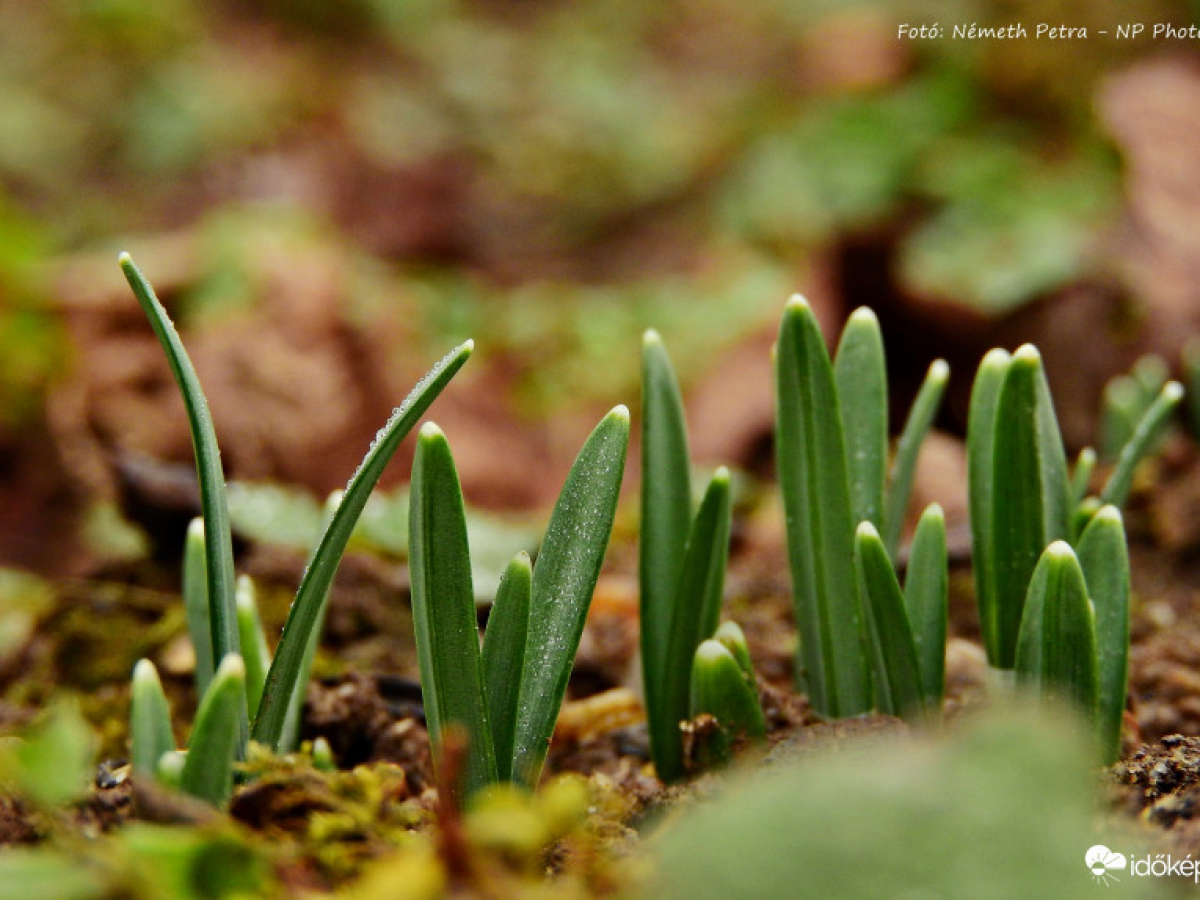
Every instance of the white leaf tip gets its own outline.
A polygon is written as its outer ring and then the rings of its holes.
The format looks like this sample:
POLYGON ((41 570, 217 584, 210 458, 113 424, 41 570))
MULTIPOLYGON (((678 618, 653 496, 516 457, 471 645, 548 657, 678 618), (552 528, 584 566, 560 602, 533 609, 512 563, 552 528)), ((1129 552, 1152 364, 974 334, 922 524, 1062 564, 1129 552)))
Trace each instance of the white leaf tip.
POLYGON ((428 421, 423 424, 418 435, 422 438, 431 438, 443 436, 443 433, 439 426, 433 421, 428 421))
POLYGON ((879 539, 879 533, 873 523, 868 520, 864 520, 857 525, 856 534, 861 537, 879 539))

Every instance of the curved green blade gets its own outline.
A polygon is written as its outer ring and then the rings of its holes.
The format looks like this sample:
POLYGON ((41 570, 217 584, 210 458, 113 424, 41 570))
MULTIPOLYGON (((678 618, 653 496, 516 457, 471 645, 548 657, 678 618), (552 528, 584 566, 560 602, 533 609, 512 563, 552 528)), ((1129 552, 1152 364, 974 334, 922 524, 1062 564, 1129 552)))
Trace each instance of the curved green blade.
POLYGON ((164 350, 182 395, 189 420, 196 462, 204 522, 205 554, 211 628, 213 667, 218 666, 226 655, 240 653, 235 606, 235 578, 231 536, 223 471, 211 414, 193 365, 169 316, 146 279, 127 252, 119 255, 120 266, 140 305, 147 316, 164 350))
POLYGON ((1129 440, 1121 449, 1119 459, 1103 488, 1100 499, 1103 504, 1123 505, 1128 498, 1136 466, 1147 454, 1168 426, 1173 414, 1183 397, 1183 386, 1173 381, 1166 384, 1138 422, 1129 440))
POLYGON ((320 619, 329 590, 354 527, 370 495, 399 444, 470 356, 474 342, 467 341, 450 352, 432 368, 414 388, 379 432, 358 469, 351 479, 306 571, 291 608, 264 687, 263 697, 252 731, 252 738, 274 750, 279 750, 290 703, 304 660, 311 633, 320 619))
POLYGON ((519 696, 512 768, 514 780, 529 787, 537 783, 559 712, 593 592, 607 548, 623 473, 629 430, 629 412, 619 405, 602 419, 581 449, 557 501, 533 570, 531 608, 526 655, 519 696))
POLYGON ((748 738, 756 740, 765 737, 766 725, 754 682, 748 679, 732 652, 717 640, 709 639, 700 643, 695 652, 690 677, 690 719, 707 713, 717 721, 717 731, 706 736, 697 752, 700 764, 705 767, 721 765, 729 761, 736 740, 748 738))

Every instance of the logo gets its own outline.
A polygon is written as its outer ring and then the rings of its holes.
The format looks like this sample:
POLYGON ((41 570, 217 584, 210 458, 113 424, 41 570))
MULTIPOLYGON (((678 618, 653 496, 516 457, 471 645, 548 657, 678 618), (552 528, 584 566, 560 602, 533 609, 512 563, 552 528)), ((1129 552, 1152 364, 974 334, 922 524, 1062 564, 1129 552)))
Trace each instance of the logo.
POLYGON ((1089 848, 1085 855, 1085 862, 1092 874, 1093 878, 1097 883, 1106 885, 1120 880, 1113 872, 1126 870, 1127 862, 1125 855, 1116 852, 1103 845, 1098 844, 1089 848))

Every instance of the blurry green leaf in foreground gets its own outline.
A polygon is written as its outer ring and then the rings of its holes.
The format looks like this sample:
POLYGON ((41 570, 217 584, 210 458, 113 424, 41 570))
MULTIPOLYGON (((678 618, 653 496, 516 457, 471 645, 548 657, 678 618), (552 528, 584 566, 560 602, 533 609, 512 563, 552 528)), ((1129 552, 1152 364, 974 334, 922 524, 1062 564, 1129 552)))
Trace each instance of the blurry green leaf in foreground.
POLYGON ((1065 732, 1061 723, 1015 710, 969 724, 945 738, 899 743, 894 740, 779 765, 731 783, 723 795, 687 811, 677 824, 666 824, 654 845, 659 881, 647 895, 663 900, 770 900, 805 896, 835 900, 874 897, 1042 897, 1094 899, 1100 890, 1106 897, 1145 897, 1162 888, 1155 879, 1131 878, 1125 870, 1107 887, 1097 887, 1084 856, 1097 843, 1127 855, 1140 849, 1129 836, 1098 830, 1093 814, 1092 753, 1082 735, 1065 732))
POLYGON ((6 738, 0 742, 0 784, 13 784, 24 795, 42 806, 51 807, 71 802, 83 796, 89 788, 93 772, 94 737, 74 703, 60 700, 18 738, 6 738))

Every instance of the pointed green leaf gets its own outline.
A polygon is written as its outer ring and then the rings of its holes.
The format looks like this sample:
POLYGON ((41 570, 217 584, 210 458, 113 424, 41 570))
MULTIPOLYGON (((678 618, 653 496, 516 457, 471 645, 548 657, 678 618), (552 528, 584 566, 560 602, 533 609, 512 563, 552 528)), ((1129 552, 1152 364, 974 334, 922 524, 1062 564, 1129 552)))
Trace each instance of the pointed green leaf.
POLYGON ((721 466, 710 482, 688 537, 684 563, 673 603, 673 615, 665 652, 660 695, 647 695, 654 762, 659 778, 667 784, 684 776, 683 742, 679 724, 687 719, 692 663, 697 645, 716 630, 720 615, 729 545, 731 522, 730 472, 721 466))
POLYGON ((884 513, 884 494, 888 444, 888 394, 884 348, 878 320, 869 308, 863 307, 854 311, 845 324, 833 363, 844 437, 853 521, 869 521, 882 529, 884 513))
POLYGON ((502 577, 489 617, 482 648, 482 666, 488 706, 488 711, 499 781, 510 781, 519 693, 528 634, 532 581, 532 568, 528 554, 521 550, 510 562, 502 577))
POLYGON ((159 762, 164 753, 176 749, 168 704, 156 668, 150 660, 142 659, 135 665, 132 678, 130 723, 131 739, 131 761, 135 772, 154 777, 159 762))
POLYGON ((1032 345, 1023 345, 1011 358, 997 402, 993 456, 995 463, 991 496, 995 587, 995 656, 988 659, 997 668, 1012 668, 1023 609, 1030 579, 1045 546, 1067 536, 1066 509, 1068 495, 1065 456, 1043 374, 1040 356, 1032 345))
POLYGON ((279 749, 288 712, 312 634, 322 616, 329 590, 354 527, 373 489, 399 444, 469 357, 473 349, 473 341, 468 341, 450 352, 425 375, 378 433, 367 454, 351 479, 307 569, 291 608, 267 678, 252 735, 255 740, 275 750, 279 749))
POLYGON ((1130 633, 1130 571, 1127 545, 1121 515, 1116 507, 1110 505, 1102 508, 1092 519, 1080 538, 1077 553, 1095 615, 1096 658, 1098 685, 1097 722, 1100 743, 1106 764, 1115 761, 1120 754, 1120 741, 1127 691, 1130 633))
POLYGON ((254 716, 258 708, 271 658, 258 608, 255 585, 249 576, 242 575, 237 578, 236 599, 240 642, 243 649, 243 660, 246 670, 246 689, 249 715, 254 716))
POLYGON ((1001 389, 1011 362, 1011 354, 1001 349, 993 349, 987 353, 981 362, 973 385, 969 408, 967 442, 970 520, 972 536, 972 553, 976 600, 982 636, 988 659, 993 667, 998 666, 1000 654, 997 603, 997 577, 994 546, 993 496, 995 471, 996 412, 1001 389))
POLYGON ((1095 621, 1082 570, 1074 552, 1066 542, 1060 540, 1049 545, 1041 556, 1030 583, 1015 656, 1015 666, 1018 682, 1038 688, 1041 695, 1050 698, 1072 698, 1089 717, 1095 713, 1098 687, 1097 679, 1095 621))
POLYGON ((875 674, 878 704, 881 712, 903 716, 907 719, 921 716, 925 710, 925 693, 917 654, 903 594, 885 547, 875 527, 869 521, 858 525, 855 543, 857 572, 861 580, 869 614, 871 632, 876 658, 875 674))
POLYGON ((797 667, 797 683, 807 691, 816 711, 835 719, 865 712, 872 707, 872 685, 863 643, 863 620, 855 577, 850 493, 838 398, 829 357, 814 314, 806 301, 798 296, 789 301, 783 317, 776 353, 777 428, 776 447, 780 485, 784 505, 802 664, 797 667))
POLYGON ((235 604, 235 581, 232 545, 223 471, 211 414, 193 365, 167 313, 143 275, 127 253, 120 253, 119 264, 140 305, 147 316, 163 348, 182 395, 189 420, 196 462, 204 522, 205 552, 211 628, 213 665, 219 665, 226 655, 239 652, 235 604))
POLYGON ((190 523, 185 541, 183 564, 182 592, 187 626, 195 657, 194 678, 197 696, 203 696, 213 676, 214 667, 207 581, 204 524, 202 518, 197 517, 190 523))
POLYGON ((948 607, 948 560, 944 514, 939 504, 931 504, 921 516, 913 539, 904 586, 904 598, 918 659, 926 705, 931 712, 940 711, 944 694, 948 607))
POLYGON ((679 731, 676 724, 662 720, 664 706, 654 698, 661 698, 667 665, 666 657, 691 516, 690 466, 682 401, 674 370, 659 334, 648 329, 643 338, 642 375, 642 457, 639 554, 640 636, 643 684, 647 705, 652 755, 656 762, 665 759, 678 740, 666 734, 679 731))
POLYGON ((624 406, 618 406, 602 419, 583 446, 571 470, 553 512, 533 572, 530 624, 518 706, 512 769, 514 780, 529 787, 535 785, 541 772, 608 543, 623 472, 629 432, 629 412, 624 406))
POLYGON ((1102 491, 1100 499, 1104 505, 1122 506, 1128 498, 1136 466, 1147 454, 1168 426, 1175 409, 1183 398, 1183 386, 1173 381, 1166 384, 1138 422, 1129 440, 1121 449, 1119 458, 1102 491))
POLYGON ((497 773, 484 689, 463 499, 450 448, 442 432, 432 423, 426 423, 419 433, 410 486, 410 518, 409 559, 413 618, 426 720, 435 760, 440 759, 446 730, 455 726, 467 735, 468 746, 467 761, 460 785, 440 785, 441 789, 466 796, 496 781, 497 773))
POLYGON ((897 444, 895 456, 892 464, 886 501, 883 533, 890 557, 896 561, 903 526, 921 447, 932 426, 948 385, 949 367, 945 361, 938 359, 931 364, 912 406, 897 444))
POLYGON ((195 719, 181 776, 181 787, 187 793, 217 806, 223 805, 232 793, 234 772, 233 765, 238 753, 243 718, 246 707, 245 686, 245 667, 240 655, 230 654, 223 659, 207 692, 201 700, 195 719))

